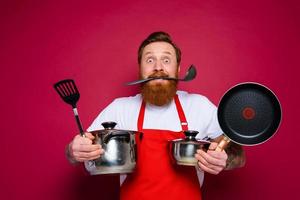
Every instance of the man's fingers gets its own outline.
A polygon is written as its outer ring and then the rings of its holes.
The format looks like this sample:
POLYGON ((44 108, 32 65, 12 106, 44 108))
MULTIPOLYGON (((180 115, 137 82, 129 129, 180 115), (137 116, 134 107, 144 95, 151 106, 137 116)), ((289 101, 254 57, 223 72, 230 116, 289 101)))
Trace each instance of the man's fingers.
POLYGON ((72 150, 83 152, 90 152, 95 151, 101 149, 102 149, 100 145, 99 144, 91 145, 87 145, 83 144, 74 149, 72 150))
POLYGON ((99 158, 104 152, 104 150, 100 144, 93 144, 93 140, 95 137, 90 133, 86 132, 84 137, 83 137, 79 135, 75 136, 72 142, 70 143, 69 148, 70 155, 77 161, 81 161, 93 160, 99 158))
POLYGON ((93 140, 88 137, 83 137, 79 135, 78 135, 76 136, 75 136, 73 144, 75 145, 80 144, 92 144, 93 142, 93 140))
POLYGON ((209 151, 211 150, 207 151, 207 154, 217 159, 223 160, 227 160, 228 156, 225 152, 221 153, 217 151, 209 151))
POLYGON ((200 163, 205 166, 205 167, 210 169, 214 171, 221 171, 223 168, 223 166, 215 165, 216 164, 211 164, 201 156, 197 154, 195 156, 198 161, 198 163, 200 163))
POLYGON ((89 140, 93 140, 96 138, 89 132, 85 132, 84 134, 86 138, 91 139, 89 140))
POLYGON ((208 149, 211 150, 215 150, 217 148, 218 144, 219 143, 213 142, 211 142, 208 149))
MULTIPOLYGON (((223 167, 225 167, 226 163, 226 158, 224 158, 221 156, 217 155, 214 153, 213 152, 211 156, 211 152, 210 152, 207 153, 202 150, 197 150, 197 152, 196 157, 198 159, 203 158, 208 164, 215 165, 223 167), (200 155, 197 156, 197 155, 198 154, 200 155), (217 157, 214 157, 215 156, 217 157)), ((221 152, 217 152, 217 154, 219 153, 221 152)))
POLYGON ((217 175, 220 171, 217 171, 213 169, 207 167, 203 164, 200 162, 198 162, 198 164, 200 168, 201 169, 206 172, 210 173, 211 174, 217 175))
POLYGON ((99 149, 91 152, 74 152, 74 156, 78 159, 92 159, 96 157, 98 157, 96 158, 100 157, 100 155, 104 153, 104 150, 103 149, 99 149))

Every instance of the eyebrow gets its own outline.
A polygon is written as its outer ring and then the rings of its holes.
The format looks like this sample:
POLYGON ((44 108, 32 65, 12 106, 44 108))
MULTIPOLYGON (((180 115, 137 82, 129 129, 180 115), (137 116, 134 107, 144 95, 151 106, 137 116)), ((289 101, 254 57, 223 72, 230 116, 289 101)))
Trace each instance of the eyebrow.
MULTIPOLYGON (((167 54, 172 55, 170 52, 166 51, 163 51, 165 52, 161 52, 167 54)), ((145 56, 149 54, 152 54, 154 52, 148 52, 144 54, 145 56)))

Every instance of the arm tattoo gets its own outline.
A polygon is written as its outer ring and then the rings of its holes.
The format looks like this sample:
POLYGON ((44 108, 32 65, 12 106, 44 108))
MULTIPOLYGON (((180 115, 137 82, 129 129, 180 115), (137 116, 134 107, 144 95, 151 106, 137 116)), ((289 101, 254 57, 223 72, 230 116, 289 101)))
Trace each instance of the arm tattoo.
POLYGON ((244 151, 241 146, 232 142, 231 143, 230 142, 225 150, 228 156, 228 158, 226 162, 226 170, 230 170, 235 168, 242 167, 245 165, 245 155, 244 151))

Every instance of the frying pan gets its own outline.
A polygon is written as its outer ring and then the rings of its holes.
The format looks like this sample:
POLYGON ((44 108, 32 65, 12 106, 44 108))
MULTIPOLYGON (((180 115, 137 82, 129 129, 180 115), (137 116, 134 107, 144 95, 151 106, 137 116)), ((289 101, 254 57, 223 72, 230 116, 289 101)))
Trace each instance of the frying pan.
POLYGON ((217 145, 216 151, 222 151, 230 141, 232 141, 238 144, 248 146, 260 144, 268 140, 276 133, 281 121, 281 106, 276 96, 272 91, 262 84, 250 82, 245 82, 232 87, 223 96, 220 101, 217 114, 218 114, 218 119, 220 126, 224 133, 224 136, 221 142, 217 145))

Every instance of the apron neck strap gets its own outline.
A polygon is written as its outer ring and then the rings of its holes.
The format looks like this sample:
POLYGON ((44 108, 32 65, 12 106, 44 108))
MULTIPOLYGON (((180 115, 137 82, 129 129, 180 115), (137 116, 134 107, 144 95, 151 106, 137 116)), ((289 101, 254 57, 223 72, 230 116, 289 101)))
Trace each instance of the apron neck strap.
MULTIPOLYGON (((180 121, 183 132, 184 131, 188 130, 188 124, 183 110, 180 102, 179 99, 178 95, 176 94, 174 98, 175 103, 177 111, 180 121)), ((139 132, 140 131, 143 129, 143 125, 145 112, 146 104, 144 100, 143 99, 140 109, 138 118, 138 122, 137 127, 139 132)))
POLYGON ((177 111, 180 121, 183 132, 184 131, 188 130, 188 125, 183 109, 181 103, 180 103, 178 95, 176 93, 174 100, 175 100, 175 104, 177 109, 177 111))
POLYGON ((145 111, 146 104, 144 100, 142 100, 141 108, 140 109, 138 119, 138 125, 137 123, 138 127, 138 131, 141 131, 143 128, 143 123, 144 119, 145 111))

